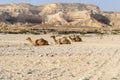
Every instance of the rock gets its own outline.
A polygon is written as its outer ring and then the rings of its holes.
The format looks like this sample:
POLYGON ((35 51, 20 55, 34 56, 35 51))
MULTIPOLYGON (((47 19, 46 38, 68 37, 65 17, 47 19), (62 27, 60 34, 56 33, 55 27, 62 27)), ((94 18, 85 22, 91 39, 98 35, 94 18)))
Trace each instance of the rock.
POLYGON ((81 26, 95 27, 100 27, 109 26, 107 24, 105 25, 104 23, 100 22, 95 18, 92 16, 90 16, 94 14, 93 13, 88 11, 81 11, 77 12, 73 12, 70 14, 69 12, 69 17, 72 17, 70 18, 70 22, 74 27, 74 25, 81 26))
POLYGON ((111 26, 114 27, 120 27, 120 13, 118 12, 101 12, 101 14, 108 18, 109 21, 111 26))
POLYGON ((74 3, 52 3, 54 4, 49 4, 41 6, 40 9, 42 7, 40 14, 43 15, 47 15, 54 14, 61 11, 65 13, 68 12, 81 11, 85 10, 90 11, 94 11, 92 12, 98 13, 99 12, 99 8, 98 7, 94 5, 89 5, 91 4, 87 5, 89 4, 74 3))
POLYGON ((26 22, 31 23, 41 23, 42 21, 40 16, 38 15, 32 15, 24 14, 20 14, 15 18, 17 18, 17 22, 21 22, 26 23, 26 22))
POLYGON ((67 18, 64 13, 60 12, 57 13, 53 15, 48 15, 46 20, 45 21, 46 24, 59 25, 66 25, 70 23, 67 22, 67 18))
POLYGON ((98 28, 105 27, 119 27, 120 25, 120 13, 111 12, 104 12, 100 11, 99 7, 98 7, 94 5, 89 4, 73 3, 57 3, 42 5, 38 6, 34 6, 30 4, 20 3, 18 4, 14 4, 0 5, 0 21, 5 23, 8 24, 13 24, 22 23, 24 26, 26 23, 35 24, 41 24, 45 25, 62 26, 71 25, 71 26, 94 27, 98 28))
POLYGON ((12 17, 11 16, 9 13, 5 12, 0 12, 0 21, 3 22, 11 22, 9 23, 15 22, 14 18, 12 17))

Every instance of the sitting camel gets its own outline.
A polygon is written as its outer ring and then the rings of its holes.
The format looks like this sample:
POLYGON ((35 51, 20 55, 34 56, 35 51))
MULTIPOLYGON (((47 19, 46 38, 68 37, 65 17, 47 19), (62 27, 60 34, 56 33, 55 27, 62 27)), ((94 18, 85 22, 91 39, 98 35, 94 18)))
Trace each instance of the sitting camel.
POLYGON ((71 43, 66 37, 62 37, 62 38, 56 40, 56 37, 55 36, 51 36, 51 38, 53 38, 55 43, 58 44, 71 44, 71 43))
POLYGON ((82 42, 82 39, 78 36, 74 36, 73 39, 70 35, 69 38, 72 40, 70 41, 77 42, 82 42))
POLYGON ((38 39, 34 41, 29 37, 25 40, 27 40, 33 44, 34 46, 38 46, 49 45, 48 42, 49 41, 47 41, 42 38, 38 39))

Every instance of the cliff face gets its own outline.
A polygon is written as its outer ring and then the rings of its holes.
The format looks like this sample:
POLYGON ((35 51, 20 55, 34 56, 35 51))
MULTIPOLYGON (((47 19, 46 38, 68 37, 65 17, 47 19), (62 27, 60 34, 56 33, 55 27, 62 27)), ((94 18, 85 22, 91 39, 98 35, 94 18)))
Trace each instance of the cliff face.
POLYGON ((120 27, 120 12, 101 12, 101 14, 105 16, 107 18, 108 18, 109 21, 111 26, 118 27, 120 27))
POLYGON ((116 26, 116 27, 120 26, 120 13, 108 13, 100 12, 99 7, 98 7, 94 5, 87 4, 73 3, 61 3, 49 4, 37 6, 34 6, 30 4, 20 3, 21 4, 16 4, 0 5, 0 21, 3 22, 11 24, 20 23, 27 23, 44 24, 48 24, 56 26, 63 25, 81 26, 96 27, 101 27, 116 26))

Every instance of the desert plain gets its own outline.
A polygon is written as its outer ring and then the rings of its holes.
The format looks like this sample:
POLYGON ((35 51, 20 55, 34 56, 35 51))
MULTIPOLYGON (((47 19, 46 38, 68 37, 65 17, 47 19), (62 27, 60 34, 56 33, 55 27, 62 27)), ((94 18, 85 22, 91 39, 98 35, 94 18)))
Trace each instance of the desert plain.
MULTIPOLYGON (((86 34, 84 35, 76 34, 74 35, 78 35, 82 38, 83 42, 72 42, 72 44, 70 44, 58 45, 54 43, 53 39, 50 38, 51 34, 42 35, 24 34, 0 34, 0 80, 120 80, 120 35, 111 35, 113 34, 107 35, 86 34), (42 37, 43 38, 47 40, 48 40, 50 45, 46 46, 38 46, 36 47, 26 40, 27 37, 31 37, 34 40, 42 37)), ((58 35, 57 37, 67 36, 68 38, 68 35, 58 35)))

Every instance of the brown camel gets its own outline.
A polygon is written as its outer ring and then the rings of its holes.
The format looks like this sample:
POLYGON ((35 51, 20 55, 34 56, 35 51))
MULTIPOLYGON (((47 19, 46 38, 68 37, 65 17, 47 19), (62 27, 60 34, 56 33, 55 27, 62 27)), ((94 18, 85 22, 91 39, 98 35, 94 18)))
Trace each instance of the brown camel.
POLYGON ((72 40, 70 41, 77 42, 82 42, 82 39, 78 36, 74 36, 73 39, 70 35, 69 38, 72 40))
POLYGON ((49 45, 48 42, 49 41, 47 41, 42 38, 38 39, 37 38, 34 42, 29 36, 26 40, 30 41, 34 46, 38 46, 49 45))
POLYGON ((55 43, 58 44, 71 44, 71 42, 65 37, 59 38, 61 39, 56 39, 56 37, 55 36, 51 36, 51 38, 53 38, 55 43))
POLYGON ((47 31, 43 31, 43 34, 47 34, 47 31))

